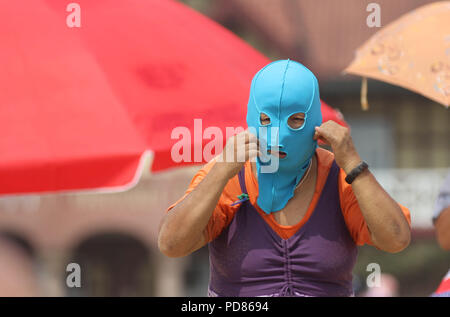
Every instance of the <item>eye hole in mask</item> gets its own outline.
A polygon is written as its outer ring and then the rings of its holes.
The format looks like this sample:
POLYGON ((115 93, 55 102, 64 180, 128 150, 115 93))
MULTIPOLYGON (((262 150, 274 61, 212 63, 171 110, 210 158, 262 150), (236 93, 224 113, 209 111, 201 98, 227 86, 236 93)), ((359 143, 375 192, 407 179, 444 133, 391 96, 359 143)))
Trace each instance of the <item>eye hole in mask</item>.
POLYGON ((264 113, 260 113, 260 123, 263 127, 264 126, 270 125, 271 121, 269 116, 264 113))
POLYGON ((305 113, 300 112, 292 114, 289 118, 288 117, 287 123, 290 128, 294 130, 299 130, 304 126, 306 119, 306 117, 305 113))

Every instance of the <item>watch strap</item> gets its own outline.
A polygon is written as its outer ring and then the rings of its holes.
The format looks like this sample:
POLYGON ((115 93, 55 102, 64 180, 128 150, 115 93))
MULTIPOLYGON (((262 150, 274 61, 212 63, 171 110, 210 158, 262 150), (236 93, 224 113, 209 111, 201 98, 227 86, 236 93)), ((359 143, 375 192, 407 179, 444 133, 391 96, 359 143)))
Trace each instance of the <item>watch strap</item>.
POLYGON ((363 161, 357 165, 350 173, 348 173, 345 179, 345 181, 349 184, 351 184, 357 176, 361 174, 362 172, 368 168, 368 164, 364 161, 363 161))

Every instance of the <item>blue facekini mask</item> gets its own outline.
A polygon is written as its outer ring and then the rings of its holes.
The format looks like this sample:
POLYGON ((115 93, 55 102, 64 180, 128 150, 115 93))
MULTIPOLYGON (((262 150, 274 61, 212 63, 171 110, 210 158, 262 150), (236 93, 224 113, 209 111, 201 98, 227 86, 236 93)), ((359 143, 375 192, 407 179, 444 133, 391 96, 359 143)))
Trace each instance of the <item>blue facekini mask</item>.
POLYGON ((252 81, 248 105, 247 120, 248 127, 257 134, 260 144, 265 145, 264 152, 265 158, 258 157, 256 162, 258 175, 259 193, 257 202, 263 211, 267 213, 278 211, 285 207, 289 199, 293 197, 295 189, 305 173, 317 148, 317 142, 313 140, 314 128, 322 124, 321 105, 317 80, 313 73, 301 64, 291 60, 280 60, 268 64, 255 75, 252 81), (289 117, 297 113, 303 113, 305 117, 303 125, 295 129, 288 125, 289 117), (270 118, 270 123, 263 125, 260 120, 261 112, 270 118), (286 157, 276 157, 269 152, 278 150, 285 153, 286 157), (276 171, 267 167, 277 165, 276 171), (274 164, 273 160, 277 160, 277 164, 274 164))

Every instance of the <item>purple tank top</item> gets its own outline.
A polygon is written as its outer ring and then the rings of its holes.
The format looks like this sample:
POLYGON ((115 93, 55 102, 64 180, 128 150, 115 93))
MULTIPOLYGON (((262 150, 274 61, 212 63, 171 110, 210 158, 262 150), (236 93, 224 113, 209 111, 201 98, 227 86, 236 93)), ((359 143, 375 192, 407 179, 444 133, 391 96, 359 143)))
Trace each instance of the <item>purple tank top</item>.
MULTIPOLYGON (((230 224, 218 237, 209 243, 210 268, 209 296, 242 296, 246 297, 263 296, 353 296, 352 271, 357 257, 357 248, 348 230, 341 210, 338 189, 338 180, 339 168, 334 161, 318 202, 308 221, 289 239, 282 239, 264 220, 249 200, 243 202, 230 224)), ((245 182, 245 172, 244 168, 238 173, 242 192, 247 193, 245 182)))

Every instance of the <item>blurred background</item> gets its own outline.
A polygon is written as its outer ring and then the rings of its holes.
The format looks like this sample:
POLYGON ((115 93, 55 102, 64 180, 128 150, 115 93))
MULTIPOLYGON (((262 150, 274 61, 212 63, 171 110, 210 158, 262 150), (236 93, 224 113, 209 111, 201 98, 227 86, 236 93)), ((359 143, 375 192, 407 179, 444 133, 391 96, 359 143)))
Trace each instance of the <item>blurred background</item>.
MULTIPOLYGON (((184 4, 216 21, 272 60, 290 58, 307 65, 319 78, 321 99, 341 112, 351 128, 353 138, 360 155, 367 160, 378 180, 396 200, 411 209, 413 237, 410 247, 398 254, 388 254, 367 246, 361 247, 354 273, 356 295, 367 296, 366 279, 370 273, 366 269, 370 263, 379 263, 389 290, 383 295, 402 296, 429 296, 437 287, 450 266, 450 254, 438 247, 431 219, 435 200, 450 166, 450 116, 446 108, 420 95, 399 87, 369 79, 368 86, 369 111, 362 111, 360 103, 361 78, 341 73, 353 59, 357 48, 379 29, 366 26, 367 6, 371 1, 351 0, 344 3, 336 0, 182 0, 184 4)), ((158 251, 156 242, 159 222, 167 207, 182 195, 199 166, 192 166, 153 173, 149 173, 149 158, 137 186, 127 191, 107 194, 87 193, 0 196, 0 296, 205 296, 209 277, 208 250, 204 248, 185 258, 171 259, 164 256, 158 251), (81 268, 81 288, 69 288, 66 284, 68 263, 79 263, 81 268)), ((404 0, 393 1, 378 0, 381 10, 381 25, 385 26, 405 13, 432 1, 404 0)))

